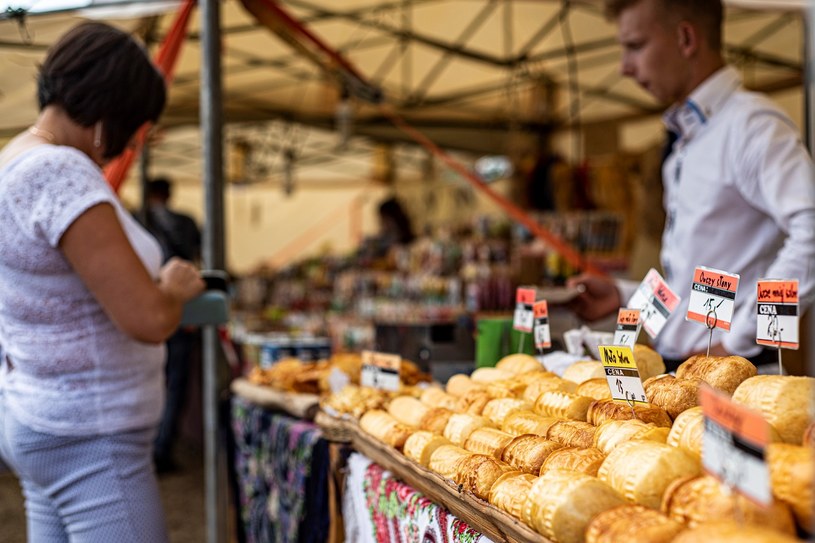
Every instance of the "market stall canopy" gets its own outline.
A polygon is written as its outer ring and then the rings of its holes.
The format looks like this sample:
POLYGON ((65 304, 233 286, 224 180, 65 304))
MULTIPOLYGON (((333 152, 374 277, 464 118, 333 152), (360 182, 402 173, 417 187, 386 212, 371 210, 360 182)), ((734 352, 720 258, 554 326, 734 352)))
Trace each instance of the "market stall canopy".
MULTIPOLYGON (((614 27, 605 20, 599 1, 515 0, 284 0, 275 4, 350 62, 412 124, 442 146, 477 153, 506 153, 518 134, 545 135, 554 129, 650 116, 662 108, 644 91, 618 73, 619 52, 614 27)), ((322 67, 261 24, 237 0, 222 4, 224 100, 225 120, 235 125, 227 132, 228 146, 259 155, 261 149, 278 168, 289 152, 295 154, 301 167, 310 160, 320 167, 343 156, 352 161, 370 156, 376 142, 399 142, 408 140, 376 107, 359 98, 322 67), (346 121, 355 137, 342 156, 336 153, 339 140, 334 130, 346 121)), ((81 17, 102 18, 142 36, 152 47, 163 39, 179 3, 147 1, 138 2, 31 0, 22 5, 12 0, 0 27, 0 136, 8 137, 29 125, 36 116, 34 84, 36 65, 52 42, 81 17)), ((725 45, 728 60, 742 69, 748 87, 772 93, 798 87, 803 77, 802 0, 731 0, 726 24, 725 45)), ((173 170, 197 168, 197 140, 187 128, 198 125, 200 58, 198 16, 194 17, 170 93, 170 103, 162 120, 155 160, 173 170)))

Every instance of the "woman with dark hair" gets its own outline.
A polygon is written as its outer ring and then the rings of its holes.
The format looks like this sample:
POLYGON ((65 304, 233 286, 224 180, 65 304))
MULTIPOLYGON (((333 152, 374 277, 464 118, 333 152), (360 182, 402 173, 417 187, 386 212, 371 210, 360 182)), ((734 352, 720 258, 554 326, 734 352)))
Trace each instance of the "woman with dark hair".
POLYGON ((141 125, 158 119, 167 98, 163 79, 139 44, 122 31, 100 23, 84 23, 67 32, 49 51, 38 75, 39 118, 28 130, 15 137, 0 153, 0 340, 5 355, 0 363, 0 456, 19 476, 25 497, 30 542, 160 542, 168 540, 152 460, 152 443, 162 411, 164 342, 179 324, 184 303, 200 293, 205 286, 193 264, 176 258, 163 265, 159 245, 125 210, 104 179, 100 167, 123 151, 141 125))
POLYGON ((410 219, 399 200, 395 197, 391 197, 380 203, 378 210, 380 221, 380 227, 381 235, 388 243, 405 244, 409 244, 413 242, 415 237, 410 219))

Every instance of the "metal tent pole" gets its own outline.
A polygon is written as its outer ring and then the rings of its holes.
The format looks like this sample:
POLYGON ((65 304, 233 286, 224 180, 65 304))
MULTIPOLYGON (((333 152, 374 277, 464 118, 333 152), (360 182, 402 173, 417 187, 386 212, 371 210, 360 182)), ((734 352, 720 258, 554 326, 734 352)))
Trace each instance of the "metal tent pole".
MULTIPOLYGON (((807 142, 811 154, 815 157, 815 107, 815 60, 815 5, 811 5, 806 11, 804 24, 806 44, 805 55, 805 79, 804 83, 805 97, 804 118, 805 122, 807 142)), ((815 329, 815 307, 809 307, 808 329, 802 331, 804 336, 809 338, 806 356, 807 375, 815 377, 815 329)))
MULTIPOLYGON (((804 80, 804 93, 805 97, 804 108, 804 124, 806 128, 806 139, 811 154, 815 155, 815 118, 813 118, 813 104, 815 104, 815 5, 810 4, 804 16, 804 35, 806 43, 804 54, 805 75, 804 80)), ((815 308, 809 307, 808 330, 803 330, 803 335, 809 339, 806 354, 806 368, 808 376, 815 376, 815 333, 815 308)), ((815 543, 815 532, 810 536, 809 541, 815 543)))
MULTIPOLYGON (((202 135, 204 202, 205 217, 202 250, 203 262, 206 269, 223 270, 225 266, 224 235, 222 109, 222 96, 220 6, 219 0, 200 0, 199 5, 201 12, 201 47, 202 53, 200 83, 200 124, 202 135)), ((227 539, 226 529, 227 489, 225 473, 225 457, 223 448, 224 424, 220 422, 219 409, 220 386, 218 377, 221 353, 217 332, 214 326, 205 326, 203 330, 203 394, 205 461, 205 503, 207 543, 224 543, 227 539)))

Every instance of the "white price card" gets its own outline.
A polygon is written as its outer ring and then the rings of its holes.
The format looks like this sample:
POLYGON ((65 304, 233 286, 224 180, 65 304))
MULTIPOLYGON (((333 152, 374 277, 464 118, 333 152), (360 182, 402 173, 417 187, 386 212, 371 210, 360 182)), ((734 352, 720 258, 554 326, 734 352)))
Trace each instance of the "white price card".
POLYGON ((401 358, 399 355, 383 353, 371 351, 362 351, 362 364, 360 381, 362 386, 391 391, 400 391, 400 378, 401 358))
POLYGON ((641 329, 641 311, 637 309, 620 308, 614 335, 613 344, 617 346, 626 346, 633 350, 635 344, 641 329))
POLYGON ((720 328, 729 332, 734 311, 736 294, 740 275, 700 266, 695 269, 686 320, 698 322, 705 325, 709 328, 720 328))
POLYGON ((731 401, 729 397, 704 384, 699 390, 699 395, 704 417, 703 453, 702 457, 704 469, 728 487, 761 505, 768 506, 772 503, 769 469, 765 459, 765 450, 769 441, 769 431, 768 424, 761 414, 731 401))
POLYGON ((542 300, 534 303, 533 309, 534 319, 534 333, 535 345, 537 349, 542 350, 551 347, 551 338, 548 311, 548 305, 546 300, 542 300))
POLYGON ((516 330, 529 333, 533 332, 534 320, 533 307, 535 302, 536 294, 535 288, 523 287, 519 287, 516 292, 516 307, 514 315, 513 326, 516 330))
POLYGON ((760 279, 757 284, 757 343, 761 345, 798 350, 799 346, 799 311, 798 280, 780 280, 760 279))
POLYGON ((601 361, 604 367, 608 383, 614 400, 621 400, 641 404, 648 404, 641 378, 633 354, 632 349, 626 346, 599 346, 601 361))
POLYGON ((651 338, 656 338, 664 327, 669 317, 679 304, 682 298, 673 292, 659 273, 653 267, 647 274, 645 278, 628 302, 627 307, 641 310, 641 326, 651 338))

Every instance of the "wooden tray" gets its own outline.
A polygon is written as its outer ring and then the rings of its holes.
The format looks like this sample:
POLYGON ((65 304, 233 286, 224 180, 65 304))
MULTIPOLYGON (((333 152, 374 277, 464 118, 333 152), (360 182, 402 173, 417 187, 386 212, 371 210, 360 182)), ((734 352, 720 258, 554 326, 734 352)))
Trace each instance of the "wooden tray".
POLYGON ((267 386, 257 385, 244 378, 236 378, 230 385, 231 391, 236 395, 259 406, 279 410, 298 418, 306 420, 313 420, 319 408, 319 396, 312 394, 296 393, 277 390, 267 386))
POLYGON ((553 543, 552 541, 539 534, 519 520, 489 503, 478 498, 468 491, 460 491, 455 483, 405 457, 398 451, 380 442, 355 425, 352 434, 352 444, 355 449, 391 472, 397 477, 424 494, 434 502, 444 507, 468 524, 472 528, 482 533, 497 543, 553 543))
POLYGON ((324 438, 329 441, 340 443, 351 443, 354 435, 356 424, 352 422, 335 417, 319 409, 315 416, 314 421, 320 428, 324 438))

